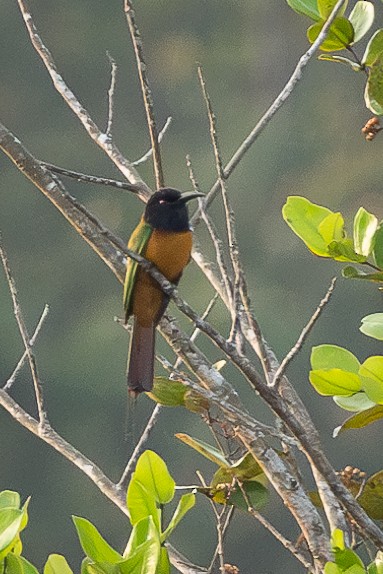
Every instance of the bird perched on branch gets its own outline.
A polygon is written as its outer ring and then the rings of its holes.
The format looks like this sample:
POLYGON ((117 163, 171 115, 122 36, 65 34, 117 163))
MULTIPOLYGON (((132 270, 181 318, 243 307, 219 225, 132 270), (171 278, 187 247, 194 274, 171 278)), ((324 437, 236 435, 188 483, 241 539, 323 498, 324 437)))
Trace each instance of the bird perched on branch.
MULTIPOLYGON (((187 203, 194 198, 203 197, 203 194, 195 192, 182 192, 171 188, 162 188, 153 194, 147 203, 144 213, 138 225, 133 232, 128 243, 128 248, 142 256, 149 261, 171 282, 177 284, 190 259, 192 247, 192 232, 190 228, 187 203)), ((131 337, 127 374, 129 394, 134 397, 142 392, 151 390, 153 385, 155 350, 155 330, 169 302, 169 297, 163 291, 157 281, 153 278, 132 258, 128 258, 123 297, 125 314, 125 324, 133 315, 133 329, 131 337)))

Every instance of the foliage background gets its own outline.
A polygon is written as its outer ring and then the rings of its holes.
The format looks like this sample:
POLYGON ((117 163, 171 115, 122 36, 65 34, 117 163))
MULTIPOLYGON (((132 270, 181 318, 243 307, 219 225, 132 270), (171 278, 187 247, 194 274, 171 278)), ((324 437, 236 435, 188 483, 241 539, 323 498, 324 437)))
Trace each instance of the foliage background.
MULTIPOLYGON (((295 92, 251 150, 228 183, 237 218, 239 239, 252 290, 252 299, 264 333, 281 359, 288 350, 341 266, 312 257, 282 221, 281 208, 287 196, 296 193, 352 217, 361 204, 382 219, 381 168, 381 139, 367 144, 359 132, 369 115, 362 98, 363 78, 345 68, 312 60, 295 92)), ((121 287, 105 266, 47 202, 4 156, 0 156, 0 226, 30 330, 47 302, 52 309, 36 348, 51 423, 69 440, 117 479, 131 447, 124 441, 126 334, 112 319, 121 313, 121 287)), ((196 72, 197 61, 203 65, 218 122, 223 157, 227 160, 289 78, 297 60, 307 48, 305 19, 292 12, 283 0, 242 0, 143 1, 135 3, 160 125, 171 115, 174 120, 162 146, 167 184, 184 189, 190 188, 184 156, 189 152, 202 188, 207 191, 216 177, 207 124, 196 72)), ((31 1, 31 7, 37 24, 65 79, 101 126, 106 122, 109 75, 108 50, 119 65, 114 132, 118 146, 131 160, 141 156, 149 143, 130 42, 121 2, 107 3, 101 0, 31 1)), ((0 489, 10 488, 32 496, 29 528, 25 534, 25 555, 40 568, 49 552, 64 553, 76 570, 82 555, 70 519, 71 513, 88 517, 114 546, 121 550, 128 532, 124 517, 75 468, 1 412, 0 417, 0 489)), ((77 170, 112 177, 119 175, 91 141, 54 90, 46 72, 30 44, 15 0, 3 0, 0 9, 1 96, 0 107, 1 119, 39 159, 77 170)), ((373 473, 383 466, 373 451, 379 425, 331 440, 331 431, 345 416, 329 399, 319 398, 309 386, 307 376, 310 345, 327 342, 346 346, 361 359, 380 350, 378 344, 357 332, 362 316, 381 310, 381 294, 375 287, 339 279, 334 297, 302 353, 290 368, 291 379, 307 402, 336 468, 350 463, 373 473)), ((287 574, 296 571, 295 562, 259 525, 244 515, 238 515, 229 533, 226 558, 245 571, 274 572, 282 561, 287 574)), ((214 469, 175 440, 173 432, 186 431, 201 438, 209 438, 196 417, 180 411, 165 410, 149 444, 164 457, 178 484, 195 483, 194 468, 200 468, 209 477, 214 469)), ((66 188, 120 236, 128 238, 143 208, 129 193, 70 182, 66 188)), ((215 544, 215 526, 208 503, 202 499, 176 534, 173 542, 195 562, 208 564, 215 544)), ((23 351, 4 278, 0 278, 0 381, 5 381, 23 351)), ((201 312, 210 294, 192 264, 182 280, 181 293, 201 312)), ((269 414, 228 365, 225 373, 263 420, 271 420, 269 414)), ((25 368, 13 392, 24 405, 34 409, 29 374, 25 368)), ((264 512, 286 532, 291 521, 275 497, 264 512)), ((211 315, 216 326, 227 333, 228 323, 221 307, 211 315)), ((144 422, 152 406, 146 397, 140 401, 139 414, 144 422)), ((201 337, 200 342, 214 362, 222 357, 201 337)), ((150 163, 140 170, 147 182, 153 183, 150 163)), ((222 212, 218 204, 212 210, 218 225, 222 212)), ((207 235, 198 228, 197 237, 205 244, 207 235)))

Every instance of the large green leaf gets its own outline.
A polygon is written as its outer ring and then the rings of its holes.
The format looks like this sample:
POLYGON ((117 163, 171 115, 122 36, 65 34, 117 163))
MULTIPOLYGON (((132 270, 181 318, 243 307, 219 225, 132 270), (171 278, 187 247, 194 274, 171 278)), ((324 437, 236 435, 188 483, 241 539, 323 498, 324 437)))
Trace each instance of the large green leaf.
POLYGON ((345 262, 351 262, 362 263, 366 261, 366 257, 355 252, 353 243, 351 239, 345 238, 346 239, 332 241, 328 246, 328 255, 335 260, 345 262))
POLYGON ((324 396, 344 395, 348 396, 360 391, 362 384, 358 375, 354 373, 334 368, 335 369, 321 370, 310 370, 309 377, 310 382, 318 393, 324 396))
POLYGON ((370 213, 361 206, 355 216, 354 221, 354 248, 356 253, 368 257, 372 252, 374 245, 374 237, 378 227, 378 220, 375 215, 370 213))
POLYGON ((7 553, 11 551, 21 529, 24 514, 23 511, 13 508, 4 508, 0 510, 0 559, 4 558, 7 553))
POLYGON ((161 546, 160 556, 159 561, 157 567, 156 574, 170 574, 171 570, 171 566, 167 549, 163 546, 161 546))
POLYGON ((360 331, 364 334, 379 340, 383 340, 383 313, 375 313, 364 317, 361 321, 360 331))
POLYGON ((37 569, 27 560, 23 557, 15 554, 12 552, 7 555, 6 559, 6 563, 5 574, 39 574, 37 569))
POLYGON ((295 11, 300 14, 307 16, 312 19, 316 21, 320 19, 320 17, 317 4, 317 0, 287 0, 288 5, 295 11))
POLYGON ((123 574, 156 574, 157 568, 160 558, 160 543, 159 532, 151 516, 147 516, 134 526, 126 549, 124 553, 124 560, 119 563, 119 571, 123 574))
POLYGON ((51 554, 48 559, 44 567, 43 574, 73 574, 73 573, 66 560, 64 556, 57 554, 51 554))
POLYGON ((344 233, 344 223, 341 214, 336 214, 327 208, 315 204, 303 197, 297 196, 289 196, 282 210, 283 217, 287 223, 297 236, 301 238, 308 248, 315 254, 322 257, 329 257, 327 248, 329 241, 329 228, 326 224, 326 218, 329 217, 329 221, 334 222, 334 215, 337 216, 337 223, 333 228, 333 239, 337 240, 342 238, 344 233))
POLYGON ((364 411, 358 413, 354 415, 349 418, 340 426, 335 429, 334 434, 335 438, 340 432, 351 429, 357 429, 362 428, 379 420, 383 418, 383 406, 377 405, 364 411))
POLYGON ((360 363, 358 359, 351 352, 344 348, 337 346, 338 345, 323 344, 312 348, 310 360, 312 369, 314 370, 323 369, 329 369, 336 368, 358 374, 359 373, 360 363))
POLYGON ((383 226, 381 222, 375 234, 375 239, 374 243, 373 254, 374 260, 377 266, 381 269, 383 269, 383 226))
POLYGON ((354 29, 354 43, 358 42, 368 31, 372 25, 374 20, 374 5, 369 1, 358 1, 355 5, 349 16, 349 19, 354 29))
POLYGON ((71 516, 75 525, 78 534, 79 540, 85 554, 94 562, 107 562, 113 564, 115 564, 122 560, 122 556, 109 545, 104 539, 93 524, 85 518, 75 516, 71 516))
MULTIPOLYGON (((336 4, 338 0, 317 0, 318 9, 321 19, 327 19, 330 15, 336 4)), ((348 0, 345 0, 345 1, 342 6, 339 10, 338 12, 338 16, 342 16, 344 13, 348 3, 348 0)))
POLYGON ((160 511, 157 506, 153 493, 148 491, 146 487, 139 481, 135 479, 134 472, 128 488, 127 495, 127 506, 129 510, 131 523, 134 525, 138 523, 143 519, 149 516, 151 516, 157 528, 160 529, 160 511))
POLYGON ((175 436, 183 442, 216 464, 220 466, 230 466, 229 462, 225 458, 223 454, 216 448, 198 439, 193 438, 186 434, 182 433, 177 433, 175 436))
POLYGON ((383 356, 370 356, 361 366, 359 372, 363 385, 363 389, 372 401, 378 404, 383 404, 383 356))
POLYGON ((175 511, 166 529, 161 536, 161 543, 163 543, 170 535, 174 530, 179 523, 186 514, 195 504, 195 494, 191 493, 188 493, 181 496, 175 511))
POLYGON ((362 64, 367 66, 371 66, 374 62, 383 52, 383 29, 378 29, 371 38, 367 45, 365 52, 362 59, 362 64))
POLYGON ((16 492, 8 490, 3 490, 5 491, 0 492, 0 509, 5 508, 11 508, 20 509, 20 505, 21 503, 20 499, 20 495, 16 492))
POLYGON ((165 463, 161 457, 151 450, 147 450, 142 454, 138 460, 134 474, 134 479, 142 484, 150 495, 154 497, 155 501, 159 504, 165 504, 170 502, 174 498, 175 482, 169 472, 165 463))
POLYGON ((365 102, 368 109, 377 115, 383 115, 383 53, 380 56, 376 58, 372 65, 370 65, 369 74, 365 91, 365 102))
MULTIPOLYGON (((327 52, 338 51, 345 49, 353 43, 354 37, 354 30, 350 21, 343 17, 337 17, 331 26, 326 38, 321 44, 320 49, 327 52)), ((307 36, 310 43, 314 43, 319 35, 326 21, 321 21, 315 23, 307 29, 307 36)))

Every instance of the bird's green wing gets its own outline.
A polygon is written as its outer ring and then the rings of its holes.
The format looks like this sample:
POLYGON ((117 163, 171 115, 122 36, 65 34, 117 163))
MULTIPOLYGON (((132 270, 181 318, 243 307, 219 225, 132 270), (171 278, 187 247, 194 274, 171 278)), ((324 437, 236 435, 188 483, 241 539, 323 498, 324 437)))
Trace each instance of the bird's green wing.
MULTIPOLYGON (((126 320, 131 313, 132 296, 139 264, 131 258, 129 257, 127 261, 127 265, 124 286, 123 299, 124 309, 126 313, 126 320)), ((141 255, 142 255, 153 230, 153 228, 142 220, 141 221, 132 234, 129 240, 127 248, 141 255)))

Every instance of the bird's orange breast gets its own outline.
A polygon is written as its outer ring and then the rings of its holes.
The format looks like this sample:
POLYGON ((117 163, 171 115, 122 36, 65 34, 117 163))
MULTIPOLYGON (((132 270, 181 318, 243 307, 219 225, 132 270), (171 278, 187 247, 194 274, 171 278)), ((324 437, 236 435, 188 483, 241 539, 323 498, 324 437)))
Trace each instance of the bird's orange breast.
MULTIPOLYGON (((153 230, 146 248, 142 253, 145 258, 153 263, 162 274, 171 282, 178 282, 183 271, 190 259, 192 247, 192 235, 191 231, 172 233, 166 232, 159 230, 153 230)), ((168 299, 164 294, 156 281, 141 268, 138 270, 136 283, 134 288, 132 312, 142 326, 149 326, 158 322, 166 307, 168 299)))

